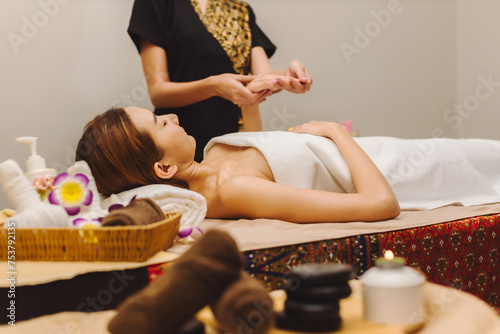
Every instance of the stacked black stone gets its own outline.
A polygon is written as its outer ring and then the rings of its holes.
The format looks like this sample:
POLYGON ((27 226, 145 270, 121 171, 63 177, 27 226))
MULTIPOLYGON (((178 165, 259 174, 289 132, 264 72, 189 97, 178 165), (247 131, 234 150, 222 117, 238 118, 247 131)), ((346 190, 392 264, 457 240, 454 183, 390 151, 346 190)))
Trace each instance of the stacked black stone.
POLYGON ((178 330, 176 334, 205 334, 205 325, 200 321, 194 317, 189 320, 178 330))
POLYGON ((281 329, 300 332, 330 332, 338 330, 341 326, 342 321, 339 313, 340 309, 339 300, 350 296, 352 292, 351 288, 348 283, 353 274, 350 266, 342 264, 307 264, 294 267, 287 278, 285 291, 287 295, 284 310, 276 315, 276 326, 281 329))

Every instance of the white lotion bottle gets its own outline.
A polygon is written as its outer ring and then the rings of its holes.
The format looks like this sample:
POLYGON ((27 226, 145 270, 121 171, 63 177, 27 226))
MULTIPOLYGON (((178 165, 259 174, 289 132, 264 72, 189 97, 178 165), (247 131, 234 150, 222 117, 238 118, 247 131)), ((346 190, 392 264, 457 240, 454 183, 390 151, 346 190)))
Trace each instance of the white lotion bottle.
POLYGON ((24 136, 16 138, 16 141, 28 144, 30 148, 31 152, 31 157, 30 155, 26 162, 27 171, 25 174, 29 181, 33 183, 37 177, 53 176, 57 176, 57 173, 55 169, 51 169, 46 167, 46 163, 44 158, 37 154, 37 137, 32 137, 24 136))

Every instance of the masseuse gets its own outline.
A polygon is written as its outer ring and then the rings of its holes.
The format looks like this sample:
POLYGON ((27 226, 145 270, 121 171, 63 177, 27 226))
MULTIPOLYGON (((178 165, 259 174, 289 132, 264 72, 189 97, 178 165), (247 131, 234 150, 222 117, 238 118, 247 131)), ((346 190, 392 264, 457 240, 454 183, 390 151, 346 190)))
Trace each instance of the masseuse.
POLYGON ((257 131, 262 129, 258 104, 262 102, 271 94, 280 90, 285 90, 295 93, 303 93, 309 90, 312 83, 311 77, 301 62, 294 59, 286 69, 273 71, 269 59, 277 49, 257 25, 255 15, 247 3, 237 0, 135 0, 128 32, 140 53, 151 99, 157 115, 175 113, 187 132, 195 138, 198 144, 194 160, 201 161, 203 147, 213 137, 240 130, 240 120, 244 131, 257 131), (272 73, 279 76, 272 87, 258 92, 253 92, 245 86, 257 76, 272 73))

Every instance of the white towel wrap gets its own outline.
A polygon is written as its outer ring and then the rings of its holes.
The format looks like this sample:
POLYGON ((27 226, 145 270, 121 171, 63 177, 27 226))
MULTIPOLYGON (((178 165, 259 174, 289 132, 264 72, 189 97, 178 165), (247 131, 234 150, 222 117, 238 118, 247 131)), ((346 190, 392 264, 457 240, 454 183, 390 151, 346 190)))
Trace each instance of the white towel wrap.
MULTIPOLYGON (((393 189, 400 203, 401 208, 405 210, 419 210, 430 209, 452 204, 468 206, 500 202, 500 141, 481 139, 401 139, 389 137, 361 137, 355 139, 370 157, 384 175, 393 189)), ((205 148, 205 155, 215 143, 247 147, 255 147, 265 156, 277 182, 295 187, 340 192, 352 192, 354 189, 347 166, 334 142, 324 137, 281 131, 272 132, 241 132, 226 135, 212 139, 205 148)))

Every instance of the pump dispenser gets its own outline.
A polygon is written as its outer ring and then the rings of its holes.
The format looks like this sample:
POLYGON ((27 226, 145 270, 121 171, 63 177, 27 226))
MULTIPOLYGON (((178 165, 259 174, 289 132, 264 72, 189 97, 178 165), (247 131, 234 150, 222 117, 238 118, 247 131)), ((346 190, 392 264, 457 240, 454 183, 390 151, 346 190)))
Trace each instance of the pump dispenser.
POLYGON ((31 156, 26 160, 27 171, 25 174, 31 183, 38 177, 43 177, 47 175, 53 176, 57 176, 56 170, 47 168, 46 163, 44 158, 37 154, 37 137, 31 137, 25 136, 16 138, 16 141, 28 144, 30 148, 31 152, 31 156))

